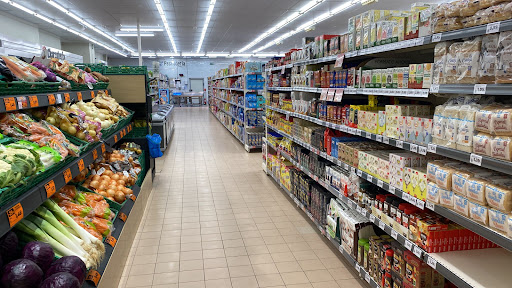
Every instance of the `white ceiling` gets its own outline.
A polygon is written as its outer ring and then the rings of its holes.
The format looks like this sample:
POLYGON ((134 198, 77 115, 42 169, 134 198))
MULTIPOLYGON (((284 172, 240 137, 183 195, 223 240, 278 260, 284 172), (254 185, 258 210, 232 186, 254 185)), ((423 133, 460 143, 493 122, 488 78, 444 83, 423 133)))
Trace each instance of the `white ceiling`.
MULTIPOLYGON (((263 32, 287 17, 289 13, 297 11, 311 0, 217 0, 215 7, 202 48, 202 52, 236 52, 257 37, 263 32)), ((153 0, 54 0, 59 4, 67 8, 72 12, 82 17, 88 22, 112 35, 122 26, 135 26, 138 20, 142 26, 162 26, 161 20, 153 0)), ((210 0, 161 0, 170 28, 179 51, 195 53, 210 0)), ((289 38, 279 45, 273 46, 261 52, 283 52, 296 47, 300 47, 302 37, 324 34, 340 34, 347 31, 347 18, 370 9, 407 9, 412 1, 406 0, 380 0, 380 2, 365 6, 358 4, 325 21, 317 24, 314 31, 299 33, 289 38)), ((60 37, 62 42, 81 42, 85 40, 39 19, 0 1, 0 10, 37 25, 42 29, 50 32, 60 37)), ((327 0, 303 16, 253 47, 246 52, 251 52, 287 32, 349 0, 327 0)), ((42 0, 12 0, 41 14, 65 24, 71 28, 81 31, 82 27, 78 22, 42 0)), ((142 37, 142 51, 169 52, 173 49, 165 32, 155 32, 155 37, 142 37)), ((83 33, 114 48, 122 50, 118 45, 88 29, 83 29, 83 33)), ((117 37, 136 51, 137 47, 136 37, 117 37)), ((114 57, 120 56, 97 46, 96 50, 114 57)), ((426 2, 441 2, 437 0, 427 0, 426 2)))

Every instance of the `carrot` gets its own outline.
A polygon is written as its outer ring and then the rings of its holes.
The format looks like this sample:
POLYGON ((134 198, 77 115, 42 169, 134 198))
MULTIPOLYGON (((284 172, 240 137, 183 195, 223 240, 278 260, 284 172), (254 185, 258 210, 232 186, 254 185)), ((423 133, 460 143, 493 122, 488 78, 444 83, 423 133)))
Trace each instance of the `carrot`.
POLYGON ((27 76, 23 70, 16 64, 7 57, 6 56, 2 56, 2 58, 4 61, 6 65, 13 74, 15 74, 15 76, 21 79, 23 79, 27 78, 27 76))

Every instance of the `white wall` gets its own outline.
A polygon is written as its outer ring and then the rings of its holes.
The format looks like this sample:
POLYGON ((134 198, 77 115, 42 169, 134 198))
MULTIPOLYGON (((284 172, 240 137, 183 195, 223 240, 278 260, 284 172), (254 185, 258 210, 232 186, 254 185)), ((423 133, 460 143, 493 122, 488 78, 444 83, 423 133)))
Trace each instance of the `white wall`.
POLYGON ((62 50, 61 45, 61 41, 59 37, 57 36, 42 30, 39 30, 39 43, 42 45, 58 49, 62 50))
POLYGON ((94 55, 95 55, 91 48, 92 44, 86 43, 62 43, 62 50, 66 51, 83 56, 83 63, 94 63, 94 55))

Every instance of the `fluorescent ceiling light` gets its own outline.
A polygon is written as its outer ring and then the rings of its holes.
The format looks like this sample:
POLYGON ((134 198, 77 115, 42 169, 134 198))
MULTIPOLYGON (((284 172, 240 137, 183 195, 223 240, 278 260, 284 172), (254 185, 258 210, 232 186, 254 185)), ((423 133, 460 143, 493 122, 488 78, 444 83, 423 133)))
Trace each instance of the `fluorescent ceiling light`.
POLYGON ((280 43, 284 40, 298 33, 332 17, 333 16, 361 2, 359 0, 353 1, 348 1, 338 6, 332 10, 325 13, 303 24, 297 28, 286 33, 254 51, 255 53, 263 50, 276 44, 280 43))
POLYGON ((205 56, 205 54, 203 53, 181 53, 181 56, 184 57, 198 57, 205 56))
POLYGON ((44 21, 71 33, 81 37, 92 43, 102 47, 108 50, 116 53, 124 57, 127 57, 127 54, 123 52, 109 46, 103 43, 93 39, 78 31, 72 29, 67 26, 53 20, 47 17, 37 13, 30 9, 12 1, 2 0, 1 1, 9 4, 14 7, 19 9, 44 21))
POLYGON ((159 57, 171 57, 180 56, 180 54, 179 53, 165 52, 156 52, 156 55, 159 57))
MULTIPOLYGON (((110 35, 99 29, 95 26, 91 24, 86 21, 81 17, 71 12, 65 8, 54 1, 52 0, 46 0, 49 4, 68 15, 79 22, 81 24, 101 35, 120 46, 124 49, 128 51, 132 54, 136 52, 130 47, 110 35)), ((15 3, 11 4, 12 2, 11 0, 9 3, 14 6, 15 3)))
MULTIPOLYGON (((136 37, 139 35, 136 33, 117 32, 116 31, 115 36, 120 37, 136 37)), ((143 37, 153 37, 156 35, 153 33, 146 33, 148 32, 142 33, 141 31, 140 36, 143 37)))
POLYGON ((154 0, 154 2, 162 20, 165 29, 168 37, 170 41, 172 46, 175 53, 179 53, 178 52, 174 39, 167 21, 165 13, 161 4, 161 1, 159 0, 154 0))
POLYGON ((205 35, 207 31, 208 26, 211 18, 216 1, 217 0, 210 0, 210 3, 206 18, 204 23, 200 39, 198 47, 196 51, 196 53, 199 53, 201 49, 205 35))
POLYGON ((259 36, 253 41, 238 51, 240 52, 244 52, 263 40, 297 19, 320 4, 326 0, 310 0, 307 4, 300 8, 298 12, 295 12, 288 16, 288 17, 272 27, 259 36))
POLYGON ((215 58, 216 57, 228 57, 229 55, 229 53, 207 53, 206 56, 215 58))
MULTIPOLYGON (((141 26, 140 29, 141 32, 160 32, 166 30, 162 27, 145 27, 141 26)), ((120 31, 127 32, 137 32, 137 27, 131 27, 133 26, 127 27, 126 26, 120 28, 120 31)))

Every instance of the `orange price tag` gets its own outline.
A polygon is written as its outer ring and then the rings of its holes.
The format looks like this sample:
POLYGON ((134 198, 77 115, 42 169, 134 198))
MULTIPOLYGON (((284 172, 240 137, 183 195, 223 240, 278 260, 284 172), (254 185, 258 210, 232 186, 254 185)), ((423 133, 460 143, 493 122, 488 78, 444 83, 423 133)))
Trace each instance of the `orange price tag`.
POLYGON ((102 153, 105 153, 106 151, 106 149, 105 144, 102 144, 101 147, 102 153))
POLYGON ((136 201, 136 197, 133 193, 130 197, 131 200, 135 202, 136 201))
POLYGON ((117 241, 114 237, 110 236, 108 236, 105 241, 105 242, 113 247, 114 247, 117 241))
POLYGON ((23 219, 24 215, 22 205, 19 203, 18 203, 15 205, 6 212, 7 214, 10 226, 11 227, 12 227, 18 223, 19 221, 23 219))
POLYGON ((98 271, 91 269, 88 273, 86 277, 86 280, 93 282, 95 285, 96 287, 100 281, 101 275, 98 271))
POLYGON ((108 97, 109 95, 109 94, 108 90, 104 90, 105 93, 108 97))
POLYGON ((39 106, 38 101, 38 100, 37 96, 33 95, 35 96, 29 96, 29 100, 31 108, 32 107, 37 107, 39 106))
POLYGON ((81 92, 77 92, 77 95, 78 101, 82 101, 83 99, 82 93, 81 92))
POLYGON ((117 142, 118 142, 118 138, 117 134, 115 135, 114 136, 114 141, 117 142))
POLYGON ((85 169, 84 160, 82 159, 81 158, 78 162, 78 167, 80 172, 81 172, 85 169))
POLYGON ((64 93, 65 102, 70 102, 70 94, 68 93, 64 93))
POLYGON ((91 95, 91 98, 94 99, 95 97, 95 92, 94 91, 90 91, 91 95))
POLYGON ((10 98, 4 98, 4 102, 6 111, 11 111, 16 110, 16 102, 14 98, 12 97, 8 97, 10 98))
POLYGON ((118 218, 124 222, 126 222, 127 218, 127 215, 125 213, 121 212, 118 214, 118 218))
POLYGON ((63 173, 65 180, 66 184, 72 180, 72 175, 69 167, 68 169, 66 169, 63 173))
POLYGON ((55 95, 53 94, 48 94, 47 97, 48 95, 48 99, 49 105, 55 105, 56 101, 55 95))
POLYGON ((98 153, 96 149, 92 151, 93 159, 94 160, 96 160, 98 157, 98 153))
POLYGON ((47 198, 51 198, 55 193, 56 192, 56 188, 55 185, 54 180, 52 180, 48 182, 44 185, 47 195, 47 198))

